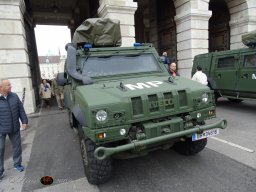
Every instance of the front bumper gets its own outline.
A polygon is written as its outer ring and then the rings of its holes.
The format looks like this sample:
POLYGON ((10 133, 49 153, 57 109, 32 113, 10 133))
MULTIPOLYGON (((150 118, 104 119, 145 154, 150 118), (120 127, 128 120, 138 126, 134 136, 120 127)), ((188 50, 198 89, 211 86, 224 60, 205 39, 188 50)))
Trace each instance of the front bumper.
POLYGON ((114 154, 134 149, 135 150, 139 151, 140 149, 144 149, 149 145, 158 143, 172 139, 189 135, 207 130, 215 128, 219 128, 224 129, 227 127, 227 121, 225 120, 221 120, 217 122, 212 124, 200 126, 196 126, 190 129, 164 135, 157 137, 152 138, 138 141, 134 141, 128 144, 123 145, 111 148, 101 147, 99 147, 95 150, 94 155, 96 159, 102 160, 107 158, 113 155, 114 154))

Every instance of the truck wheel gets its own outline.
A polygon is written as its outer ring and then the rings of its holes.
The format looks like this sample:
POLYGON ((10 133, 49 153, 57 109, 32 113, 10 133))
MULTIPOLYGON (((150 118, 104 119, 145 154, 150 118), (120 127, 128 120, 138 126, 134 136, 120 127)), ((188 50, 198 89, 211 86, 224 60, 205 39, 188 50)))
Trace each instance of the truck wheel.
POLYGON ((220 96, 220 94, 215 92, 214 93, 215 103, 217 103, 218 99, 220 96))
POLYGON ((68 112, 69 124, 71 128, 74 128, 74 121, 73 116, 71 110, 68 109, 68 112))
POLYGON ((239 103, 243 101, 244 100, 240 99, 228 98, 228 100, 235 103, 239 103))
POLYGON ((111 177, 112 167, 112 160, 113 159, 109 158, 102 160, 97 160, 94 156, 94 152, 96 148, 95 144, 89 139, 88 138, 87 138, 80 139, 81 152, 84 168, 85 174, 87 178, 89 183, 94 184, 100 184, 105 182, 111 177))
POLYGON ((192 141, 190 137, 188 140, 187 138, 185 142, 178 142, 174 144, 173 149, 177 152, 183 155, 187 156, 194 155, 198 153, 204 149, 207 143, 207 139, 208 138, 195 141, 192 141))

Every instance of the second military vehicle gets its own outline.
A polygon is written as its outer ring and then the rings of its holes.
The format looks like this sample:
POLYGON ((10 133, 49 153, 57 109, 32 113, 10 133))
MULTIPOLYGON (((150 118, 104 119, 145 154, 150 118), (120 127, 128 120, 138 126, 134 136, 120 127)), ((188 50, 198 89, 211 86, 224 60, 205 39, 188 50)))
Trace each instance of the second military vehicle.
POLYGON ((65 68, 64 79, 59 78, 59 82, 65 83, 65 100, 69 115, 70 126, 77 130, 80 138, 81 150, 85 173, 89 182, 93 184, 105 183, 111 176, 112 164, 112 158, 129 158, 144 155, 153 150, 160 149, 168 149, 172 147, 176 151, 185 155, 193 155, 204 149, 207 143, 207 137, 219 134, 219 128, 224 129, 228 123, 224 120, 220 120, 215 123, 206 125, 204 121, 215 117, 215 105, 213 92, 208 87, 191 80, 181 77, 170 77, 153 45, 135 43, 132 47, 119 47, 121 40, 119 21, 107 19, 88 19, 79 27, 74 35, 72 43, 67 45, 67 59, 65 68))
POLYGON ((243 43, 249 47, 239 49, 223 51, 215 52, 208 53, 195 56, 193 65, 192 74, 194 74, 198 65, 202 67, 203 71, 207 76, 209 85, 214 91, 216 100, 220 97, 225 97, 234 102, 241 102, 242 100, 247 98, 256 99, 256 36, 256 31, 243 35, 242 38, 243 43))

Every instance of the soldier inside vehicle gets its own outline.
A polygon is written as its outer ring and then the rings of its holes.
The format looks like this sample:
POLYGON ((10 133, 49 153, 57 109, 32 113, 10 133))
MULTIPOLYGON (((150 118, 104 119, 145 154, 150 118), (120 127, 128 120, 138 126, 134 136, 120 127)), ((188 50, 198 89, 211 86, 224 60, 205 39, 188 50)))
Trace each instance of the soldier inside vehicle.
POLYGON ((256 55, 249 55, 245 56, 245 66, 248 67, 256 67, 256 55))

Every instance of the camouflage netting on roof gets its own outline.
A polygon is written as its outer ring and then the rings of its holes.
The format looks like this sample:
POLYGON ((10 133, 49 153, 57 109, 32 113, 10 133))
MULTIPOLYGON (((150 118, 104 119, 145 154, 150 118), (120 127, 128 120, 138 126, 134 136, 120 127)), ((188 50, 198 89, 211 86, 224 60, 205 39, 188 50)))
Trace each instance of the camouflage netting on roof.
POLYGON ((77 44, 84 43, 89 43, 96 47, 109 46, 121 46, 121 39, 120 24, 119 20, 117 20, 106 18, 92 18, 84 21, 76 30, 73 37, 72 42, 73 43, 77 44))
POLYGON ((252 31, 243 35, 242 36, 242 40, 243 44, 250 47, 251 46, 256 46, 256 30, 252 31))

